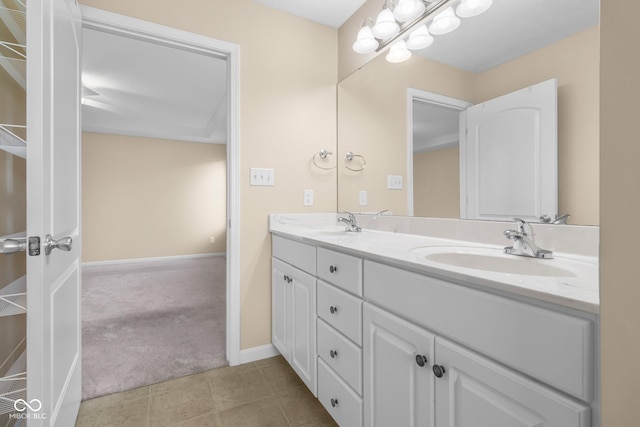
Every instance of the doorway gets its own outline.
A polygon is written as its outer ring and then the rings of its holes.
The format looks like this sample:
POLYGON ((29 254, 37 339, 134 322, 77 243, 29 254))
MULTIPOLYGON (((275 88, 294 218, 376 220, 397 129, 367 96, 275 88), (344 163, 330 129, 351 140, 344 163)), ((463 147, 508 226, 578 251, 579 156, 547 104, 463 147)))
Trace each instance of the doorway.
MULTIPOLYGON (((226 236, 226 242, 223 246, 226 254, 226 291, 226 341, 225 350, 227 362, 232 365, 238 364, 240 351, 239 336, 239 232, 233 225, 239 224, 238 169, 239 158, 238 123, 238 49, 236 45, 175 29, 88 7, 82 7, 83 31, 92 31, 96 34, 121 37, 147 46, 141 58, 129 52, 131 64, 140 59, 144 62, 149 59, 144 55, 159 49, 171 49, 181 56, 179 61, 165 62, 160 70, 148 74, 148 79, 137 86, 137 99, 127 101, 123 111, 119 111, 105 98, 100 96, 108 92, 109 82, 91 81, 91 75, 83 85, 83 103, 104 115, 93 123, 104 128, 92 127, 93 132, 106 132, 108 126, 115 126, 118 116, 134 117, 136 108, 131 106, 138 102, 147 106, 142 113, 142 117, 152 132, 144 135, 142 127, 134 125, 134 121, 125 121, 128 134, 136 137, 156 139, 190 141, 184 143, 198 145, 220 143, 222 139, 226 144, 226 211, 219 235, 213 232, 206 236, 207 244, 220 243, 221 236, 226 236), (183 116, 177 121, 178 113, 165 112, 158 115, 149 113, 158 102, 151 90, 151 82, 161 70, 167 72, 177 72, 181 70, 191 70, 190 80, 216 73, 203 69, 206 61, 215 62, 224 69, 223 85, 214 90, 224 89, 224 94, 208 91, 209 99, 218 97, 206 119, 198 116, 197 102, 193 99, 182 106, 183 116), (185 63, 187 57, 193 59, 195 63, 185 63), (169 135, 180 135, 179 139, 169 135)), ((107 51, 102 51, 103 63, 98 65, 102 70, 114 64, 107 51)), ((175 92, 164 94, 170 98, 179 98, 181 93, 175 92)), ((127 92, 125 88, 112 88, 116 92, 127 92)), ((149 155, 151 160, 155 152, 151 148, 149 155)), ((152 212, 147 212, 150 221, 153 217, 152 212)))

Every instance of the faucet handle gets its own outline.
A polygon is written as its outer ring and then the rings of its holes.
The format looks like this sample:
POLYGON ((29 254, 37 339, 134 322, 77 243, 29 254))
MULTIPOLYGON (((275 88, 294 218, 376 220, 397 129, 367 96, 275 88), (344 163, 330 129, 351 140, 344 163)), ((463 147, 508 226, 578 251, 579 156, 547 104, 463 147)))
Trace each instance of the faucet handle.
POLYGON ((356 219, 354 214, 348 211, 344 211, 341 213, 349 215, 348 216, 350 221, 354 224, 355 224, 356 219))
POLYGON ((514 216, 513 220, 517 222, 518 230, 523 236, 527 236, 529 234, 528 231, 532 233, 533 235, 531 227, 529 223, 523 219, 514 216))

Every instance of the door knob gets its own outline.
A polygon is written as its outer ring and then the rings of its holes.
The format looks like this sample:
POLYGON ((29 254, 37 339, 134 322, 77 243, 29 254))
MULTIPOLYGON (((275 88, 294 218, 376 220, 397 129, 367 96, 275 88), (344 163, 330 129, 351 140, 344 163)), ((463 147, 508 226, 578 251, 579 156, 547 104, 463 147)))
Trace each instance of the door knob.
POLYGON ((5 239, 0 246, 0 253, 7 254, 12 254, 27 250, 26 249, 27 247, 26 239, 5 239))
POLYGON ((58 240, 54 240, 50 234, 47 234, 43 245, 45 249, 45 254, 49 256, 53 249, 59 249, 63 251, 71 251, 73 242, 71 237, 64 237, 58 240))
POLYGON ((420 367, 424 367, 427 363, 427 357, 423 355, 416 355, 415 359, 418 366, 420 367))
POLYGON ((434 375, 438 378, 442 378, 443 377, 445 372, 446 372, 444 366, 440 365, 433 365, 433 371, 434 375))

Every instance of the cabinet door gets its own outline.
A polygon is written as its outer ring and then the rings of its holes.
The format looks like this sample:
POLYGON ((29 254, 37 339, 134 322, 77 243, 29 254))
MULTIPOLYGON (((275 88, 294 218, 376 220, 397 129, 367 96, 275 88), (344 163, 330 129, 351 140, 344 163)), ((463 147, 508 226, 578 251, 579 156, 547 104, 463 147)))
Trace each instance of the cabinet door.
POLYGON ((590 423, 589 408, 517 373, 464 348, 438 337, 436 341, 436 364, 444 370, 442 376, 435 379, 436 423, 437 427, 553 427, 588 427, 590 423))
POLYGON ((289 310, 288 293, 289 283, 287 282, 289 275, 289 266, 278 259, 272 258, 272 344, 278 349, 285 359, 289 360, 289 338, 288 327, 290 314, 289 310))
POLYGON ((363 339, 364 369, 364 425, 384 427, 391 426, 413 426, 430 427, 434 426, 433 377, 431 367, 434 351, 434 336, 429 332, 365 302, 363 314, 364 335, 363 339))
POLYGON ((317 365, 316 348, 316 280, 313 276, 291 267, 292 282, 290 286, 291 296, 291 317, 290 328, 291 332, 290 363, 303 381, 307 385, 314 395, 316 395, 316 369, 317 365))

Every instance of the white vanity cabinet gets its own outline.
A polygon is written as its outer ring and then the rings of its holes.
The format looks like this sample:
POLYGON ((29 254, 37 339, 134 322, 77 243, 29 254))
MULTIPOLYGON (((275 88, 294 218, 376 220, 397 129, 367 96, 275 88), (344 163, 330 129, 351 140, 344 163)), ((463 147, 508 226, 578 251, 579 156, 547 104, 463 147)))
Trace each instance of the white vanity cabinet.
POLYGON ((274 236, 273 243, 272 276, 272 342, 316 397, 317 376, 316 333, 316 290, 315 263, 315 247, 301 243, 284 239, 274 236), (285 261, 296 262, 296 266, 290 264, 285 261), (297 267, 307 268, 307 272, 297 267))

